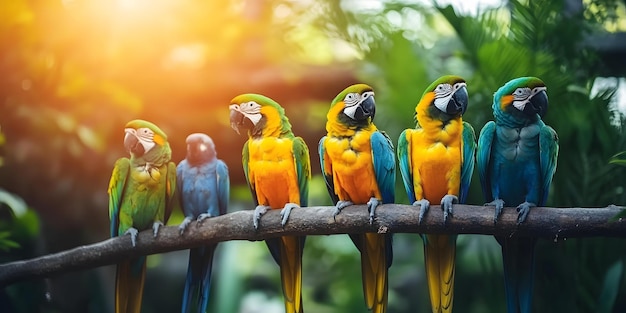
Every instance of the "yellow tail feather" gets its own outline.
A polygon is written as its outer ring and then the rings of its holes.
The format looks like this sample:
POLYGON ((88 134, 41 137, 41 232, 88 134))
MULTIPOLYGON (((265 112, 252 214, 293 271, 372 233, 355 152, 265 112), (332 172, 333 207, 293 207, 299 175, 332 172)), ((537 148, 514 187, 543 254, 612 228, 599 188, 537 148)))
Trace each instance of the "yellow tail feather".
POLYGON ((456 240, 448 235, 426 235, 426 242, 424 248, 426 272, 432 309, 432 313, 446 313, 452 311, 454 283, 456 244, 456 240))
POLYGON ((131 273, 131 266, 132 262, 138 262, 137 259, 122 262, 117 265, 115 298, 115 313, 140 313, 142 300, 146 269, 145 258, 144 259, 143 264, 138 276, 131 273))
POLYGON ((303 313, 302 304, 301 292, 302 280, 302 254, 303 248, 301 240, 299 237, 289 236, 281 237, 280 252, 280 265, 281 279, 285 301, 286 313, 303 313))
POLYGON ((363 286, 366 304, 368 308, 374 313, 385 313, 387 308, 388 281, 387 278, 388 271, 386 251, 386 235, 371 233, 366 233, 362 235, 361 262, 363 286))

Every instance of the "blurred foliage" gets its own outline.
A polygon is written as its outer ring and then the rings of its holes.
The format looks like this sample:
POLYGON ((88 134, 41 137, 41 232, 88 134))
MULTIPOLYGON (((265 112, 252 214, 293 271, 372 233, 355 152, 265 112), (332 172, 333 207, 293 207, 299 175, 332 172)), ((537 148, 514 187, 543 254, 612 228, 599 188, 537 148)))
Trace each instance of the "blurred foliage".
MULTIPOLYGON (((304 137, 310 148, 314 174, 319 173, 317 142, 324 133, 325 114, 331 99, 356 77, 374 87, 378 103, 376 123, 395 140, 403 129, 414 126, 413 109, 427 85, 440 75, 454 73, 467 78, 471 104, 465 118, 478 131, 491 118, 492 93, 512 77, 531 75, 545 80, 551 105, 545 120, 560 134, 560 155, 548 205, 594 207, 626 203, 626 167, 619 167, 626 147, 625 116, 615 110, 615 86, 597 83, 603 64, 592 47, 583 45, 586 36, 595 32, 624 30, 624 1, 586 0, 578 10, 572 1, 511 1, 473 13, 462 13, 451 6, 390 1, 327 0, 313 1, 243 0, 222 1, 128 0, 0 0, 0 126, 0 187, 24 199, 33 215, 22 222, 8 211, 0 211, 0 246, 9 239, 21 246, 8 251, 10 259, 23 259, 108 238, 107 186, 114 160, 123 155, 122 128, 129 119, 142 118, 156 122, 168 135, 176 163, 184 157, 184 138, 193 131, 211 134, 232 175, 232 211, 252 208, 248 187, 244 186, 240 157, 244 138, 229 130, 227 103, 240 92, 262 92, 283 104, 297 134, 304 137), (3 228, 9 220, 16 228, 3 228)), ((534 312, 626 312, 625 240, 604 238, 569 239, 558 238, 538 244, 534 312)), ((228 242, 219 245, 211 307, 215 312, 279 312, 283 310, 278 270, 262 242, 228 242)), ((347 236, 310 236, 307 240, 304 258, 304 307, 311 312, 364 312, 358 253, 347 236)), ((1 312, 111 312, 114 266, 64 275, 34 284, 17 284, 9 296, 35 308, 0 307, 1 312)), ((455 312, 501 312, 505 308, 499 247, 490 236, 459 236, 455 312)), ((429 311, 421 242, 415 234, 397 234, 394 238, 394 263, 390 270, 389 312, 429 311)), ((178 311, 186 267, 186 252, 150 256, 143 312, 178 311)), ((322 178, 314 177, 310 190, 310 205, 330 205, 322 178)), ((475 174, 468 203, 483 203, 478 178, 475 174)), ((407 202, 398 180, 398 202, 407 202)), ((180 222, 180 215, 173 215, 171 223, 180 222)))
MULTIPOLYGON (((364 55, 359 77, 374 84, 381 113, 377 114, 378 126, 396 137, 402 129, 414 125, 411 113, 425 87, 437 77, 451 72, 467 78, 470 97, 470 107, 464 118, 478 130, 491 118, 492 93, 509 80, 521 76, 538 76, 547 84, 551 107, 545 119, 560 135, 560 151, 557 172, 553 182, 548 205, 567 207, 585 206, 594 207, 626 202, 626 173, 608 164, 609 157, 626 148, 626 137, 623 133, 626 119, 613 105, 616 86, 599 86, 594 84, 603 63, 594 53, 593 47, 583 46, 584 37, 615 19, 615 15, 601 14, 608 5, 623 6, 619 1, 587 1, 581 11, 565 6, 565 1, 508 1, 505 6, 488 9, 475 15, 460 14, 451 6, 432 7, 391 2, 383 2, 380 9, 371 11, 335 1, 328 1, 327 9, 321 17, 320 27, 331 25, 329 32, 353 44, 364 55)), ((591 239, 566 240, 558 237, 552 242, 542 241, 538 246, 534 311, 595 312, 599 306, 605 311, 622 312, 626 306, 626 291, 621 287, 626 279, 620 265, 626 260, 623 252, 626 244, 623 240, 591 239), (602 279, 609 274, 615 274, 618 278, 602 279), (619 297, 607 291, 617 292, 619 297)), ((491 298, 470 293, 476 280, 501 283, 501 270, 493 271, 493 242, 486 242, 479 236, 472 236, 458 243, 459 251, 468 246, 488 245, 492 247, 474 251, 474 258, 491 260, 475 268, 476 272, 465 272, 466 262, 458 266, 455 308, 467 312, 501 311, 505 308, 502 290, 494 291, 491 298)), ((483 203, 476 174, 468 203, 483 203)), ((428 311, 428 304, 420 303, 413 307, 428 311)), ((398 288, 392 280, 391 289, 398 288)))

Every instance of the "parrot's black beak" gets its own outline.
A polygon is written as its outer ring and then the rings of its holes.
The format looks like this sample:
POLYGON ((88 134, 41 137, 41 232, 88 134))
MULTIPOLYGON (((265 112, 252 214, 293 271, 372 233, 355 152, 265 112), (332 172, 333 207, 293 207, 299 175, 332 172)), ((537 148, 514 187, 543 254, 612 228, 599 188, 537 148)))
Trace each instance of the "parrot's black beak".
POLYGON ((446 113, 453 115, 459 114, 464 114, 468 105, 468 94, 467 90, 465 86, 463 86, 456 91, 452 96, 446 108, 446 113))
POLYGON ((530 105, 526 105, 523 112, 530 115, 539 114, 539 116, 543 118, 543 116, 547 113, 548 105, 548 99, 546 91, 544 89, 538 93, 532 96, 529 100, 530 105))
POLYGON ((128 132, 126 132, 124 140, 124 145, 127 151, 132 154, 139 157, 143 155, 145 152, 143 145, 141 144, 135 134, 128 132))
POLYGON ((369 96, 361 102, 355 112, 354 117, 357 120, 364 120, 368 118, 369 117, 371 117, 371 121, 375 120, 374 119, 375 113, 375 101, 373 96, 369 96))

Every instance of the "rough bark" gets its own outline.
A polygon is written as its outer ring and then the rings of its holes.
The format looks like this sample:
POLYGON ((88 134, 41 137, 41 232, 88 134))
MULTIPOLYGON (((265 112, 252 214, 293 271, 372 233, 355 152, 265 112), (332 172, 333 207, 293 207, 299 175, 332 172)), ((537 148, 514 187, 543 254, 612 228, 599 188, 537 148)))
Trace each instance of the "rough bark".
POLYGON ((521 236, 530 236, 558 241, 566 238, 599 236, 612 237, 626 237, 626 221, 622 219, 612 220, 623 208, 612 206, 604 208, 551 208, 543 207, 533 208, 523 224, 517 226, 515 208, 505 208, 497 223, 493 222, 494 212, 493 207, 466 205, 454 205, 454 216, 444 225, 442 212, 439 206, 433 205, 421 224, 417 223, 419 210, 409 205, 387 204, 377 207, 375 221, 370 225, 366 205, 352 206, 345 209, 334 219, 332 213, 335 207, 309 207, 292 211, 287 224, 283 229, 280 224, 279 210, 272 210, 263 216, 258 230, 254 229, 252 223, 252 211, 239 211, 206 220, 200 225, 193 221, 181 236, 177 226, 162 227, 155 239, 150 231, 141 232, 137 239, 137 245, 132 247, 129 236, 113 238, 100 242, 28 260, 12 262, 0 265, 0 286, 10 284, 21 280, 38 278, 116 263, 128 257, 153 254, 185 249, 211 243, 234 240, 261 240, 282 235, 324 235, 371 232, 410 233, 446 233, 521 236))

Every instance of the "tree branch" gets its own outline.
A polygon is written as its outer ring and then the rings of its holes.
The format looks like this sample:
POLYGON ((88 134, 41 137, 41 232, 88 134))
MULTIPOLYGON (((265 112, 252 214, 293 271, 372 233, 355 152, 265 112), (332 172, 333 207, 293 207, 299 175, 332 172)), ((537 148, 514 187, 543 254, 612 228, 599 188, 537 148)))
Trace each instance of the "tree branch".
POLYGON ((151 230, 139 233, 136 247, 132 247, 128 236, 113 238, 101 242, 27 260, 8 263, 0 265, 0 286, 11 284, 20 280, 38 278, 116 263, 129 257, 181 250, 211 243, 234 240, 260 240, 283 235, 326 235, 363 232, 396 233, 472 234, 539 237, 556 241, 563 238, 600 236, 613 237, 626 237, 626 220, 608 221, 623 209, 614 205, 604 208, 533 208, 526 221, 520 225, 516 224, 517 213, 514 208, 506 208, 497 223, 493 223, 494 211, 493 207, 466 205, 454 205, 454 216, 444 226, 442 211, 438 205, 432 205, 421 225, 417 224, 419 209, 408 205, 386 204, 378 207, 373 225, 369 225, 369 216, 365 205, 347 207, 333 220, 334 207, 323 206, 294 209, 285 228, 281 228, 279 210, 272 210, 263 216, 258 231, 252 227, 253 211, 239 211, 208 219, 200 225, 193 222, 181 237, 177 226, 161 227, 157 238, 153 238, 151 230))

